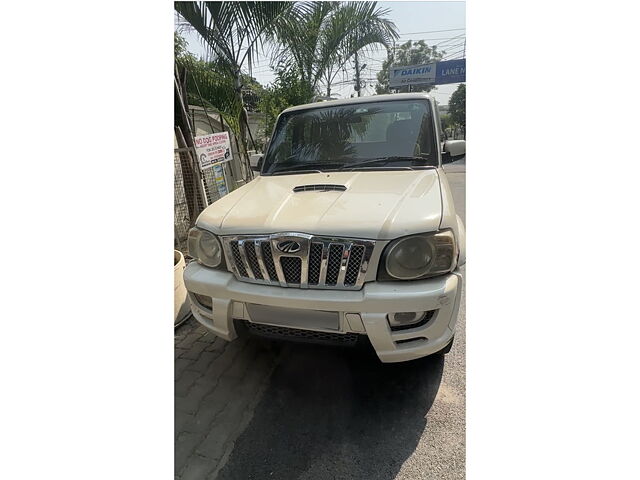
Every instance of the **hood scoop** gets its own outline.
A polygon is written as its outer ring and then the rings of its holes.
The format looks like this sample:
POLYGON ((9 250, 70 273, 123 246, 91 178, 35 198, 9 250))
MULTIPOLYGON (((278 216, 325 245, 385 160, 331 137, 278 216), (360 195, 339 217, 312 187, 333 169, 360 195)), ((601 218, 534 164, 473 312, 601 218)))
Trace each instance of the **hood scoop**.
POLYGON ((308 185, 303 185, 297 186, 293 188, 293 192, 316 191, 346 191, 347 187, 343 185, 331 184, 312 184, 308 185))

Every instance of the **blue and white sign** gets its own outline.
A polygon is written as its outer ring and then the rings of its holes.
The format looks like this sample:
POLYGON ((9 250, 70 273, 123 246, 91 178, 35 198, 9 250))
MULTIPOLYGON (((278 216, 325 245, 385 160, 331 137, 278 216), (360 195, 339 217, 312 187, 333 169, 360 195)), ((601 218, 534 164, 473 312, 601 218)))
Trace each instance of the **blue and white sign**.
POLYGON ((428 64, 397 67, 391 67, 389 74, 389 87, 394 88, 410 85, 427 84, 435 85, 466 82, 466 59, 459 59, 428 64))
POLYGON ((389 77, 389 87, 398 87, 415 84, 430 84, 434 83, 436 75, 436 65, 433 63, 429 64, 418 65, 399 67, 391 67, 389 77))
POLYGON ((435 85, 466 82, 466 59, 460 59, 458 60, 453 60, 436 63, 436 72, 435 85))

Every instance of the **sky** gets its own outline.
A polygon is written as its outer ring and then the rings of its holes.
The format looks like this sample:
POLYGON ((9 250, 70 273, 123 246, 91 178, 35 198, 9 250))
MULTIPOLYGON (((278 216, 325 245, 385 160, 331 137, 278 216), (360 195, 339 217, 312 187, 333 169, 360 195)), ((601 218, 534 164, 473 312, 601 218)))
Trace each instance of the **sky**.
MULTIPOLYGON (((462 58, 466 45, 466 33, 465 2, 444 1, 442 2, 410 1, 378 2, 380 7, 389 9, 388 17, 396 24, 400 37, 397 44, 412 40, 424 40, 429 45, 438 45, 438 49, 447 53, 444 59, 453 59, 462 58)), ((375 93, 376 75, 381 70, 381 65, 387 54, 382 47, 378 52, 369 54, 360 62, 367 65, 360 76, 367 82, 362 95, 371 95, 375 93)), ((341 79, 339 75, 336 79, 336 84, 332 85, 332 95, 341 98, 347 98, 356 92, 353 87, 354 70, 352 66, 347 68, 347 73, 341 79)), ((266 85, 274 81, 274 76, 269 66, 269 57, 260 55, 252 74, 261 84, 266 85)), ((450 97, 459 84, 440 85, 430 92, 440 104, 447 104, 450 97)), ((195 32, 185 32, 184 35, 189 44, 188 50, 198 56, 204 56, 204 48, 195 32)))

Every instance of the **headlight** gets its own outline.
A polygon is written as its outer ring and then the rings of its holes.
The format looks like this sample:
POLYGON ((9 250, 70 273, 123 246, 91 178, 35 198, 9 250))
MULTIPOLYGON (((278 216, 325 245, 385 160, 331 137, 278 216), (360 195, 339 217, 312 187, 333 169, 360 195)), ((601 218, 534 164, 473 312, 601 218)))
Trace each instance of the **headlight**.
POLYGON ((189 231, 188 240, 188 247, 189 255, 197 260, 205 266, 213 267, 217 267, 221 265, 223 256, 220 242, 215 235, 207 231, 197 228, 193 228, 189 231))
POLYGON ((413 235, 393 241, 387 246, 383 254, 379 269, 378 280, 411 280, 425 278, 450 272, 454 269, 457 252, 453 231, 446 230, 437 233, 413 235))

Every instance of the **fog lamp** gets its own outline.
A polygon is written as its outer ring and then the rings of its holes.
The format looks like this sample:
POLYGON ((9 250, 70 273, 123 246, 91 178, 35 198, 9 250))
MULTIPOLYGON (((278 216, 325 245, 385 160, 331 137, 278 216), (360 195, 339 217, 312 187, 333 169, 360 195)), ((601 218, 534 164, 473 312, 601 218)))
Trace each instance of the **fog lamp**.
POLYGON ((201 305, 210 308, 208 309, 212 309, 212 299, 211 297, 199 294, 193 293, 193 294, 196 299, 201 305))
POLYGON ((391 327, 401 327, 410 326, 421 322, 426 316, 427 312, 423 311, 417 312, 405 312, 389 313, 387 316, 389 323, 391 327))

